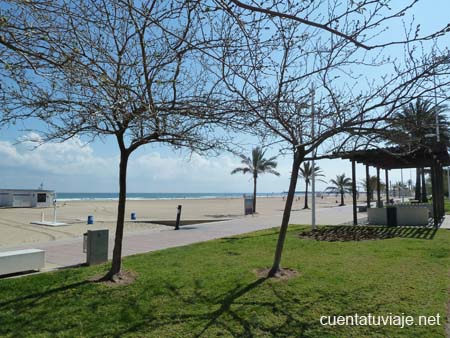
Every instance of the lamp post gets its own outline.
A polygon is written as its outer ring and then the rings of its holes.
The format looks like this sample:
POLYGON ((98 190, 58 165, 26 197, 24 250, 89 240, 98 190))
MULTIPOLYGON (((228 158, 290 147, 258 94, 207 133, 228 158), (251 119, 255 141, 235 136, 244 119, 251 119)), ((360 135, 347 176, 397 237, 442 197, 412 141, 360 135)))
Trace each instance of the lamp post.
MULTIPOLYGON (((437 91, 436 78, 436 72, 434 72, 433 80, 434 86, 434 95, 435 105, 436 113, 435 111, 436 129, 436 139, 439 144, 440 140, 439 120, 438 107, 437 91)), ((437 67, 442 64, 450 64, 450 53, 449 55, 441 56, 440 57, 434 56, 433 59, 436 63, 437 61, 436 67, 437 67)), ((448 166, 447 169, 447 175, 448 195, 449 200, 450 198, 450 166, 448 166)))
MULTIPOLYGON (((312 229, 315 230, 316 228, 316 213, 315 206, 316 208, 315 201, 315 158, 314 160, 315 155, 313 151, 312 166, 312 179, 311 183, 312 201, 311 199, 312 205, 312 220, 311 218, 312 225, 312 229)), ((315 119, 314 104, 315 90, 313 84, 311 87, 311 136, 312 142, 313 142, 315 135, 315 125, 314 127, 315 119)))
POLYGON ((440 141, 439 119, 438 112, 438 105, 437 92, 436 79, 436 75, 435 73, 433 77, 434 87, 434 91, 435 109, 435 114, 436 132, 436 140, 438 144, 440 141))
MULTIPOLYGON (((315 162, 314 158, 316 154, 314 151, 311 162, 312 177, 311 178, 311 191, 312 197, 311 201, 312 207, 311 206, 312 217, 311 221, 312 229, 316 229, 316 217, 315 206, 316 208, 315 201, 315 162)), ((311 107, 310 105, 311 111, 311 140, 314 140, 315 134, 315 125, 314 127, 315 119, 314 104, 315 90, 313 84, 310 89, 311 97, 311 107)), ((296 105, 296 110, 299 111, 303 108, 307 108, 310 106, 306 103, 300 103, 296 105)))

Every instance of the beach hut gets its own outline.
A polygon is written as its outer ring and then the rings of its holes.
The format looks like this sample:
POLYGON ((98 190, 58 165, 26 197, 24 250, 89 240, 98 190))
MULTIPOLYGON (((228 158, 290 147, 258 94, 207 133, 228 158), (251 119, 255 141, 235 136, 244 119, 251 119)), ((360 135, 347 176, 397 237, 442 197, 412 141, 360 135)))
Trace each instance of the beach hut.
POLYGON ((54 200, 56 195, 54 191, 48 190, 38 190, 16 189, 0 189, 0 207, 48 207, 52 206, 54 200))

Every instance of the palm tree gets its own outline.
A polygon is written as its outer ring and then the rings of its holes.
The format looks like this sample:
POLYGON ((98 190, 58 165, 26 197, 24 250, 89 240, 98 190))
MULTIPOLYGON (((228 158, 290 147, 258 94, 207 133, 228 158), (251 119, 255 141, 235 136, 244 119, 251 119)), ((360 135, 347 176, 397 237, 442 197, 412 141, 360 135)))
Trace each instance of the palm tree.
MULTIPOLYGON (((308 188, 310 183, 313 176, 313 172, 311 162, 304 162, 302 167, 299 168, 299 176, 303 178, 305 182, 305 201, 303 210, 304 209, 308 209, 308 188)), ((324 177, 322 170, 320 167, 315 165, 314 168, 314 177, 324 177)))
MULTIPOLYGON (((369 185, 367 185, 367 180, 365 179, 361 181, 362 186, 363 184, 364 189, 368 189, 369 202, 374 200, 374 192, 377 191, 377 185, 378 187, 377 180, 377 176, 370 176, 369 179, 369 185)), ((380 191, 384 190, 386 186, 386 185, 384 182, 380 181, 380 191)))
MULTIPOLYGON (((430 101, 417 99, 415 103, 411 103, 402 109, 403 110, 394 115, 392 123, 392 129, 389 129, 389 140, 394 143, 402 145, 406 144, 412 147, 423 146, 432 146, 436 141, 436 137, 427 137, 427 135, 436 134, 436 114, 438 118, 440 142, 450 147, 450 136, 448 122, 444 113, 448 108, 444 105, 433 105, 430 101)), ((416 199, 426 203, 425 171, 421 168, 416 168, 415 200, 416 199)))
POLYGON ((407 190, 407 186, 406 184, 399 181, 398 180, 392 187, 394 194, 394 198, 396 190, 398 193, 398 197, 405 197, 404 195, 404 191, 407 190))
POLYGON ((436 133, 436 113, 438 117, 440 142, 450 145, 450 137, 448 123, 447 119, 444 113, 448 108, 444 105, 435 106, 429 101, 418 98, 415 103, 411 103, 403 108, 402 110, 394 115, 392 122, 392 129, 388 129, 390 141, 399 144, 415 146, 432 146, 436 141, 436 137, 427 137, 428 135, 436 133))
POLYGON ((412 190, 413 183, 412 179, 408 179, 407 183, 409 192, 413 191, 412 190))
POLYGON ((338 175, 337 174, 336 179, 331 179, 330 182, 333 185, 326 188, 326 191, 330 193, 340 194, 341 196, 341 204, 338 206, 343 206, 345 205, 344 201, 344 197, 345 193, 351 193, 352 191, 352 182, 350 178, 346 177, 344 173, 342 175, 338 175))
POLYGON ((259 174, 270 173, 279 176, 280 174, 274 170, 277 166, 276 157, 272 157, 268 159, 264 159, 265 152, 259 147, 257 147, 252 150, 252 159, 244 155, 238 155, 242 158, 241 163, 245 166, 243 167, 236 168, 230 173, 233 174, 240 172, 244 174, 251 173, 253 176, 254 187, 253 188, 253 212, 256 213, 256 203, 257 179, 259 174))

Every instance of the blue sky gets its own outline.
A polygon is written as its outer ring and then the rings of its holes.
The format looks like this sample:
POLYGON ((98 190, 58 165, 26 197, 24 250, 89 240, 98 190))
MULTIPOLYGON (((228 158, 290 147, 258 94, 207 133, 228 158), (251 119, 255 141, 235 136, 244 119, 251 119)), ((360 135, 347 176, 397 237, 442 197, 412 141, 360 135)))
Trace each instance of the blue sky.
MULTIPOLYGON (((0 132, 0 188, 37 188, 43 181, 45 188, 54 189, 60 192, 114 192, 118 190, 118 150, 114 139, 98 140, 89 144, 79 139, 74 139, 62 144, 46 144, 36 149, 28 142, 16 143, 28 136, 35 136, 32 131, 37 127, 32 122, 3 128, 0 132)), ((217 157, 205 157, 174 152, 166 148, 158 146, 144 146, 132 155, 129 166, 128 185, 129 192, 250 192, 252 186, 251 177, 242 175, 230 175, 230 171, 240 164, 239 158, 227 153, 217 157)), ((450 0, 421 0, 414 10, 415 21, 421 24, 421 33, 426 34, 444 26, 449 22, 450 0)), ((258 188, 260 192, 279 192, 287 190, 290 172, 291 159, 286 157, 278 157, 280 177, 266 175, 260 177, 258 188)), ((326 181, 342 173, 351 174, 349 160, 323 160, 317 163, 324 171, 326 181)), ((395 40, 400 37, 401 26, 392 26, 384 37, 395 40)), ((390 175, 392 183, 400 180, 400 170, 394 170, 390 175)), ((363 166, 357 166, 358 182, 364 178, 365 172, 363 166)), ((404 170, 404 182, 410 178, 414 179, 414 171, 404 170)), ((324 189, 328 184, 319 182, 318 190, 324 189)), ((304 190, 304 184, 300 181, 297 190, 304 190)), ((247 146, 242 152, 249 153, 252 146, 247 146)), ((391 52, 395 55, 399 48, 392 48, 391 52)), ((277 155, 269 151, 268 156, 277 155)), ((370 173, 375 174, 375 169, 370 173)))

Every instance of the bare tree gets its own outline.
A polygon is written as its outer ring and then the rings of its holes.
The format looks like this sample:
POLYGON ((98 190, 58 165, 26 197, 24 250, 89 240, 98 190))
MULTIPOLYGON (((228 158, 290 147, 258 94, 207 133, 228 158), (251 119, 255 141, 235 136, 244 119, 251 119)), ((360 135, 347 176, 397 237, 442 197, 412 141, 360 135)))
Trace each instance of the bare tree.
POLYGON ((92 2, 63 0, 59 1, 11 1, 9 5, 4 5, 8 12, 1 39, 3 46, 2 70, 8 78, 1 100, 4 117, 29 117, 46 121, 45 141, 63 141, 80 134, 92 139, 99 137, 114 136, 120 152, 118 212, 112 266, 105 278, 112 280, 120 278, 126 195, 126 181, 128 162, 132 153, 142 145, 160 143, 196 151, 207 151, 218 145, 222 140, 212 133, 230 118, 216 103, 226 101, 218 84, 210 82, 202 63, 207 47, 214 47, 215 42, 207 39, 203 35, 200 17, 203 11, 197 2, 165 2, 148 0, 142 2, 105 0, 92 2))
POLYGON ((335 2, 337 1, 296 2, 277 0, 263 2, 255 1, 247 1, 232 0, 228 1, 216 1, 230 12, 235 12, 230 3, 248 12, 260 13, 268 16, 281 18, 287 20, 291 20, 303 25, 313 27, 343 39, 353 44, 357 47, 368 50, 395 45, 403 45, 410 42, 424 41, 442 36, 448 32, 450 28, 450 23, 433 33, 424 35, 420 35, 420 25, 416 25, 414 35, 410 35, 404 39, 397 41, 387 41, 380 44, 370 44, 364 35, 368 28, 373 28, 382 25, 389 19, 400 18, 412 11, 419 0, 412 0, 395 8, 393 2, 389 0, 378 1, 368 0, 335 2), (350 18, 354 18, 351 29, 352 30, 348 30, 349 25, 339 25, 342 22, 350 18), (318 8, 323 11, 328 11, 330 16, 314 15, 318 8), (390 14, 383 14, 385 9, 389 10, 390 14), (363 20, 357 20, 358 16, 363 18, 363 20))
MULTIPOLYGON (((387 48, 369 52, 362 52, 361 44, 366 45, 381 33, 388 22, 403 15, 396 11, 391 12, 387 5, 389 1, 342 2, 330 0, 294 4, 290 2, 271 2, 270 10, 254 10, 245 5, 240 9, 230 7, 229 32, 229 43, 222 49, 224 64, 221 75, 235 99, 247 107, 249 126, 264 137, 265 142, 292 156, 291 176, 273 264, 268 276, 275 276, 281 272, 280 264, 301 163, 311 158, 327 157, 333 152, 361 146, 368 147, 379 131, 386 127, 386 120, 399 108, 421 96, 430 94, 434 90, 432 77, 448 74, 448 68, 437 71, 435 62, 415 48, 413 42, 420 43, 421 39, 413 28, 406 31, 405 62, 392 59, 387 48), (340 34, 313 25, 278 14, 293 12, 298 17, 316 18, 331 27, 338 27, 340 34)), ((440 87, 449 86, 448 78, 439 82, 440 87)))
MULTIPOLYGON (((389 9, 393 1, 349 1, 326 0, 299 2, 273 0, 264 3, 216 0, 209 2, 112 1, 86 2, 32 0, 26 2, 6 0, 7 20, 0 25, 0 44, 8 50, 0 63, 2 71, 9 79, 1 102, 4 115, 12 117, 30 114, 47 122, 50 128, 47 139, 63 140, 79 134, 93 137, 112 135, 116 138, 121 152, 119 212, 112 269, 107 277, 111 278, 120 271, 120 264, 126 185, 126 169, 130 154, 143 144, 159 142, 198 149, 207 149, 216 143, 205 139, 213 125, 231 121, 225 115, 228 109, 241 112, 240 118, 246 129, 264 136, 264 140, 292 156, 292 173, 271 275, 279 274, 282 253, 300 166, 307 157, 342 149, 350 144, 368 144, 374 133, 395 110, 420 96, 425 97, 433 90, 430 79, 446 72, 449 66, 436 67, 437 63, 429 58, 419 58, 413 43, 444 35, 446 28, 430 35, 421 36, 415 26, 405 26, 406 36, 404 40, 378 43, 389 22, 403 17, 417 1, 398 9, 389 9), (383 47, 406 43, 407 63, 394 63, 384 52, 383 47)), ((443 88, 449 83, 444 79, 437 84, 443 88)))

